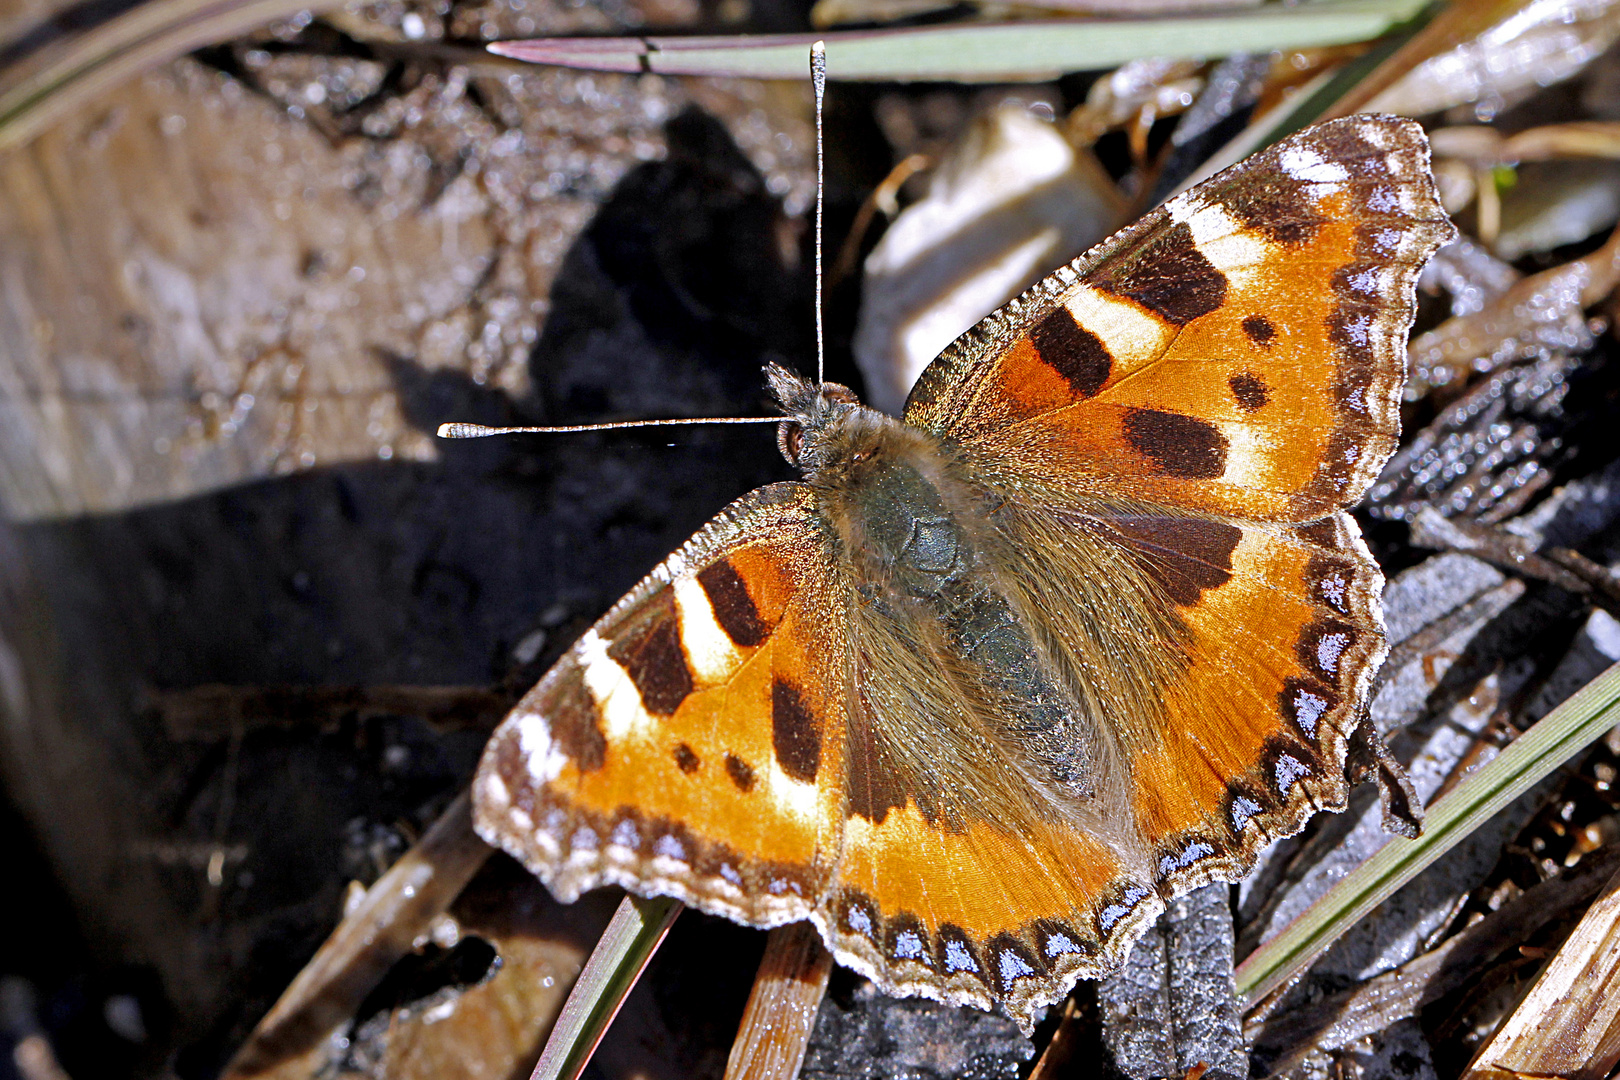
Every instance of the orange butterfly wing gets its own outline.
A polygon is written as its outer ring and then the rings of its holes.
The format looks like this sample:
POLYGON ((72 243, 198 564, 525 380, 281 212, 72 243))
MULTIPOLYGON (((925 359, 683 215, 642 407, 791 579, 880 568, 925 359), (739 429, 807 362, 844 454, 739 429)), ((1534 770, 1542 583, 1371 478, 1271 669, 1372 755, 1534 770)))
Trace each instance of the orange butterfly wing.
POLYGON ((661 566, 573 646, 492 737, 474 787, 480 832, 523 860, 563 900, 604 882, 764 926, 812 917, 840 959, 891 990, 988 1007, 998 1002, 1026 1027, 1078 977, 1115 968, 1163 899, 1209 880, 1235 880, 1267 839, 1296 831, 1317 807, 1341 807, 1347 743, 1384 650, 1377 598, 1383 580, 1343 507, 1358 499, 1393 447, 1414 276, 1449 231, 1427 173, 1420 129, 1393 117, 1337 121, 1290 139, 1149 215, 991 316, 929 366, 908 404, 906 421, 939 438, 977 485, 1016 507, 1023 624, 1041 629, 1096 696, 1095 793, 1069 815, 987 790, 976 746, 895 743, 945 732, 937 715, 886 731, 905 695, 879 675, 905 670, 806 484, 773 485, 740 500, 661 566), (1060 576, 1048 554, 1070 544, 1098 579, 1060 576), (886 668, 862 651, 862 627, 888 643, 886 668))
POLYGON ((474 790, 479 831, 519 858, 564 901, 605 883, 679 898, 709 911, 757 925, 775 925, 808 917, 837 865, 842 787, 827 780, 841 771, 845 642, 823 612, 841 605, 827 572, 807 488, 799 484, 776 484, 756 491, 733 504, 626 596, 572 647, 516 707, 487 745, 474 790))
MULTIPOLYGON (((513 710, 486 746, 474 789, 479 833, 518 858, 565 902, 604 883, 677 898, 706 911, 764 927, 813 918, 841 961, 865 971, 887 989, 988 1008, 1002 1001, 1023 1021, 1080 975, 1102 971, 1096 903, 1127 874, 1116 852, 1097 837, 1047 824, 1034 836, 1016 838, 980 822, 959 833, 943 832, 920 816, 914 804, 865 818, 851 809, 881 801, 869 788, 883 783, 848 705, 861 684, 846 635, 848 604, 858 602, 825 544, 814 498, 804 484, 777 484, 737 501, 644 580, 581 638, 513 710)), ((1116 934, 1156 913, 1146 906, 1106 925, 1116 934)), ((1138 885, 1130 903, 1149 894, 1138 885)))
POLYGON ((991 315, 946 350, 922 375, 907 404, 905 421, 970 447, 986 469, 1016 475, 1060 468, 1068 479, 1165 505, 1259 520, 1306 522, 1358 501, 1397 442, 1406 335, 1413 317, 1415 277, 1431 252, 1455 233, 1432 189, 1426 141, 1416 123, 1391 117, 1356 117, 1319 126, 1264 151, 1152 212, 991 315))

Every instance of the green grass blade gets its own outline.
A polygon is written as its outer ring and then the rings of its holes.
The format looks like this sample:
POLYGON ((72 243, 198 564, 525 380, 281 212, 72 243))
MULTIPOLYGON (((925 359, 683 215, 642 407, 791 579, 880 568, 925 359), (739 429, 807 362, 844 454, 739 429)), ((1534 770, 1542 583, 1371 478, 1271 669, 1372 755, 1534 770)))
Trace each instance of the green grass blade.
POLYGON ((1412 841, 1394 838, 1240 965, 1236 973, 1237 991, 1253 1005, 1300 972, 1343 932, 1504 807, 1620 722, 1620 664, 1616 664, 1583 688, 1429 808, 1422 837, 1412 841))
POLYGON ((537 39, 496 43, 491 51, 520 60, 602 70, 783 79, 807 78, 806 57, 811 42, 826 40, 829 77, 842 80, 935 81, 1043 80, 1071 71, 1108 69, 1144 57, 1207 57, 1344 44, 1372 39, 1419 13, 1427 0, 1320 0, 1284 9, 1271 6, 1213 13, 1150 18, 1033 20, 999 24, 968 24, 838 33, 759 36, 537 39))
POLYGON ((340 6, 342 0, 152 0, 65 41, 53 57, 45 58, 17 83, 0 90, 0 149, 24 142, 79 103, 147 69, 202 46, 229 39, 276 20, 307 11, 319 12, 340 6))
POLYGON ((575 1080, 584 1068, 624 1001, 684 905, 678 900, 662 897, 648 898, 626 895, 592 953, 568 997, 531 1076, 531 1080, 575 1080))

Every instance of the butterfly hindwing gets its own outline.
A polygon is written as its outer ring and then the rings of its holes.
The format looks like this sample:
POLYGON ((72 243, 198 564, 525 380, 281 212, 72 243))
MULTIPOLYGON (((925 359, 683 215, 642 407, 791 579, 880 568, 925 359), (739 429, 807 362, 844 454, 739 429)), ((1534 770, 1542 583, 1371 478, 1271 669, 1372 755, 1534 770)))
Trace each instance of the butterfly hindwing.
POLYGON ((1184 667, 1166 687, 1163 726, 1149 739, 1132 741, 1131 769, 1135 814, 1141 837, 1150 846, 1160 876, 1176 893, 1211 880, 1236 880, 1247 872, 1260 848, 1280 836, 1293 834, 1318 809, 1342 809, 1346 793, 1344 765, 1348 739, 1362 719, 1372 676, 1387 650, 1378 602, 1383 581, 1351 518, 1339 512, 1307 526, 1223 523, 1218 546, 1188 542, 1189 531, 1174 518, 1126 523, 1136 545, 1181 549, 1187 557, 1170 561, 1203 567, 1201 579, 1173 581, 1167 597, 1187 627, 1184 667))
POLYGON ((1051 822, 994 823, 975 818, 956 830, 940 829, 911 806, 876 821, 851 816, 847 824, 838 885, 828 896, 817 919, 840 961, 864 971, 888 992, 918 994, 939 1000, 988 1008, 998 1003, 1027 1028, 1038 1006, 1060 998, 1077 977, 1099 975, 1118 965, 1134 936, 1163 909, 1147 875, 1124 866, 1119 851, 1095 835, 1051 822))

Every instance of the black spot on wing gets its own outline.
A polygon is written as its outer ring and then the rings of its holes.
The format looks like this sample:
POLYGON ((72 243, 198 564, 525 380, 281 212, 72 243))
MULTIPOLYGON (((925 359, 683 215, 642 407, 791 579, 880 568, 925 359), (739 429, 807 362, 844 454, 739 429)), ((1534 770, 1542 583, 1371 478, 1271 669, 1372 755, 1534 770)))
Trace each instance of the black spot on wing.
POLYGON ((1269 319, 1262 315, 1251 315, 1243 320, 1241 324, 1243 331, 1254 343, 1264 346, 1269 346, 1275 338, 1276 333, 1275 328, 1269 319))
POLYGON ((733 754, 727 753, 725 757, 725 767, 729 778, 739 790, 746 793, 752 790, 756 781, 754 770, 747 762, 733 754))
POLYGON ((1077 323, 1072 313, 1065 307, 1060 305, 1038 322, 1032 332, 1031 337, 1042 361, 1064 377, 1078 398, 1093 397, 1107 381, 1112 367, 1113 358, 1100 338, 1077 323))
POLYGON ((674 748, 673 755, 676 764, 681 772, 689 775, 697 771, 701 765, 701 759, 688 744, 681 742, 674 748))
POLYGON ((1232 555, 1242 536, 1241 529, 1228 523, 1199 518, 1130 516, 1113 519, 1113 526, 1131 540, 1141 556, 1141 565, 1160 585, 1170 600, 1181 607, 1196 604, 1204 590, 1218 588, 1230 580, 1232 575, 1232 555))
POLYGON ((679 626, 672 595, 666 588, 630 617, 634 620, 627 628, 613 637, 607 649, 608 655, 622 666, 638 690, 643 705, 652 715, 671 716, 693 689, 693 679, 680 641, 679 626))
POLYGON ((1243 177, 1230 184, 1221 203, 1228 213, 1247 228, 1257 231, 1269 241, 1286 246, 1302 245, 1311 241, 1327 220, 1320 211, 1315 186, 1299 181, 1279 168, 1265 168, 1257 163, 1245 170, 1243 177))
POLYGON ((1337 550, 1343 543, 1336 518, 1329 516, 1317 521, 1296 527, 1295 531, 1297 535, 1318 546, 1337 550))
MULTIPOLYGON (((859 816, 875 824, 882 824, 890 809, 903 809, 907 803, 907 793, 891 755, 886 752, 870 721, 862 716, 854 716, 848 727, 846 774, 848 812, 852 816, 859 816)), ((920 807, 927 818, 933 808, 925 797, 919 799, 920 807)))
POLYGON ((1228 443, 1224 436, 1209 422, 1182 414, 1149 409, 1131 408, 1126 411, 1123 423, 1125 438, 1159 473, 1186 479, 1213 479, 1224 473, 1228 443))
POLYGON ((728 560, 723 559, 705 568, 696 575, 711 604, 717 622, 733 643, 740 647, 755 647, 765 642, 769 632, 739 574, 728 560))
POLYGON ((1243 372, 1229 378, 1229 386, 1240 408, 1249 413, 1255 412, 1269 401, 1269 389, 1260 377, 1250 372, 1243 372))
POLYGON ((1227 278, 1200 252, 1190 229, 1182 222, 1152 231, 1138 249, 1129 253, 1117 265, 1105 264, 1091 283, 1102 289, 1134 300, 1173 324, 1182 325, 1222 307, 1227 293, 1227 278))
POLYGON ((814 782, 821 760, 821 735, 815 718, 795 686, 777 677, 772 684, 772 728, 774 753, 783 772, 792 779, 804 782, 814 782))

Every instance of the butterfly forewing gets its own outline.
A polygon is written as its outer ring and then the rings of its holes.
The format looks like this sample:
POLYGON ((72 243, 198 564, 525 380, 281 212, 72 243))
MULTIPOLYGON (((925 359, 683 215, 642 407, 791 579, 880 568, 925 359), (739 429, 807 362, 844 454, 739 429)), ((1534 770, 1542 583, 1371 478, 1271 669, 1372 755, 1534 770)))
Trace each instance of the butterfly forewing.
POLYGON ((803 485, 779 483, 742 498, 678 551, 592 628, 518 705, 486 747, 475 792, 479 829, 518 857, 564 900, 603 883, 678 897, 704 909, 762 926, 808 917, 835 869, 842 815, 840 787, 827 779, 841 774, 845 673, 843 636, 824 612, 843 601, 833 590, 811 502, 803 485))
POLYGON ((1060 469, 1068 482, 1130 497, 1250 519, 1308 521, 1357 501, 1394 448, 1415 277, 1428 255, 1454 231, 1433 193, 1426 140, 1416 123, 1391 117, 1358 117, 1322 125, 1277 145, 1173 200, 1053 275, 964 335, 925 371, 907 404, 906 421, 966 444, 989 469, 1042 473, 1060 469))

